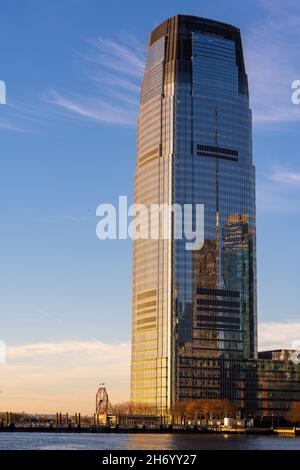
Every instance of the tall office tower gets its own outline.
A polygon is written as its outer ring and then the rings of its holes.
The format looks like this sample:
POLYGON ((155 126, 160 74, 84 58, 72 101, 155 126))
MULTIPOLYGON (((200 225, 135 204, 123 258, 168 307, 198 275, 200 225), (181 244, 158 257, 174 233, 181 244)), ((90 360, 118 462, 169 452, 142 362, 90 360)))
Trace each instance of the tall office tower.
POLYGON ((239 29, 227 24, 196 17, 178 15, 167 20, 157 27, 150 36, 142 85, 138 126, 137 168, 135 175, 135 202, 145 204, 150 210, 151 204, 204 204, 204 244, 200 250, 186 250, 186 238, 178 239, 174 237, 174 218, 171 212, 165 226, 165 234, 158 239, 138 239, 133 242, 133 299, 131 397, 134 402, 153 404, 159 409, 168 409, 179 401, 199 398, 210 399, 228 399, 239 409, 244 408, 243 364, 257 356, 256 311, 255 190, 255 172, 252 162, 251 111, 249 107, 248 87, 239 29))

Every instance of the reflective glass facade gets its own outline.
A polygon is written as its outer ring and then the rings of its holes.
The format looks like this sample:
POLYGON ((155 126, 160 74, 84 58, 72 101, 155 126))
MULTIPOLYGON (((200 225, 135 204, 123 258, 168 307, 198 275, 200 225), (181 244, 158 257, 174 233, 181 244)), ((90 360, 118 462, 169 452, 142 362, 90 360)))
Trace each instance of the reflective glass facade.
MULTIPOLYGON (((171 250, 172 246, 171 240, 148 240, 140 239, 133 242, 133 291, 131 392, 132 400, 136 402, 154 405, 159 409, 166 409, 168 405, 170 358, 171 268, 172 258, 171 250)), ((163 35, 149 47, 142 86, 140 110, 138 125, 137 166, 135 177, 135 203, 143 203, 149 210, 152 204, 172 203, 172 162, 173 150, 174 82, 167 83, 165 76, 165 59, 166 39, 163 35)), ((167 230, 171 231, 171 224, 167 230)))
POLYGON ((266 351, 258 353, 258 359, 254 361, 248 361, 246 365, 245 385, 247 397, 246 402, 246 415, 255 416, 284 416, 289 410, 292 404, 300 401, 300 365, 292 363, 292 355, 295 351, 285 350, 276 350, 274 351, 266 351))
MULTIPOLYGON (((150 34, 145 71, 142 84, 138 132, 137 167, 135 177, 135 202, 148 206, 159 203, 204 204, 205 216, 204 246, 199 250, 186 250, 186 239, 135 240, 133 250, 133 296, 131 397, 133 401, 153 404, 159 409, 164 409, 181 400, 200 398, 230 399, 240 409, 245 407, 245 390, 243 381, 244 361, 255 359, 257 355, 256 316, 255 183, 255 173, 252 161, 251 113, 249 107, 248 89, 239 30, 233 26, 196 17, 176 16, 163 23, 150 34)), ((167 229, 172 236, 174 228, 172 216, 169 217, 167 229)))

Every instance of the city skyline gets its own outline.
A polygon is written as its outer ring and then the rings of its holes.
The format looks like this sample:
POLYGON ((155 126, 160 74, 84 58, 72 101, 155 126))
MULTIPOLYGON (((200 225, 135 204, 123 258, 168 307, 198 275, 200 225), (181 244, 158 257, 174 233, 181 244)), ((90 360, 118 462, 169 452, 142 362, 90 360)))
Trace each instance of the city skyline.
MULTIPOLYGON (((109 6, 106 11, 108 26, 93 20, 91 12, 99 12, 94 2, 80 21, 81 9, 75 5, 74 17, 81 28, 75 38, 72 24, 67 22, 63 6, 61 19, 57 26, 58 38, 47 42, 46 51, 37 45, 30 49, 35 37, 41 30, 34 17, 28 19, 28 24, 33 25, 32 35, 26 35, 24 69, 18 73, 3 45, 3 67, 0 78, 7 84, 7 104, 0 107, 0 129, 4 159, 3 198, 3 258, 5 267, 2 284, 5 288, 1 308, 5 318, 1 338, 8 346, 8 365, 0 366, 1 390, 0 401, 11 408, 31 410, 31 406, 44 410, 46 397, 52 412, 60 403, 67 403, 69 390, 73 389, 78 370, 88 385, 80 384, 76 398, 87 408, 87 396, 92 398, 99 379, 103 379, 117 401, 128 392, 131 301, 130 295, 131 273, 131 241, 98 241, 95 235, 97 205, 102 202, 114 203, 120 194, 132 195, 135 147, 135 119, 137 115, 138 92, 148 32, 161 21, 154 13, 138 27, 134 21, 128 21, 128 31, 123 32, 120 23, 111 28, 113 13, 109 6), (39 75, 28 71, 30 65, 45 64, 45 69, 39 75), (35 385, 29 382, 26 372, 44 384, 35 385), (62 51, 58 51, 59 43, 66 44, 62 51), (60 395, 55 389, 59 383, 61 388, 60 395), (121 169, 117 175, 114 170, 116 165, 121 169), (64 385, 68 376, 69 371, 69 386, 64 385), (95 361, 95 353, 102 357, 95 361), (113 295, 118 285, 118 296, 113 295), (117 128, 118 142, 114 137, 117 128), (65 362, 57 367, 63 357, 65 362), (107 356, 113 357, 108 364, 107 356), (66 65, 61 74, 62 63, 66 65)), ((296 286, 298 276, 297 257, 299 174, 297 159, 297 128, 300 119, 299 108, 291 103, 291 82, 298 78, 292 54, 284 57, 286 75, 268 75, 265 80, 259 77, 255 65, 265 63, 258 47, 263 36, 271 52, 271 39, 276 39, 288 21, 293 28, 296 20, 283 15, 279 21, 280 2, 275 4, 273 12, 267 2, 256 2, 254 14, 250 22, 236 5, 228 12, 223 1, 212 7, 175 2, 172 8, 160 9, 162 20, 183 9, 189 14, 213 18, 241 26, 246 47, 246 63, 250 81, 258 80, 253 93, 254 135, 254 156, 258 178, 258 200, 259 304, 258 313, 264 350, 277 345, 288 347, 300 337, 298 313, 299 299, 296 286), (274 34, 270 40, 263 34, 266 28, 274 34), (255 19, 262 14, 262 19, 256 24, 255 19), (287 227, 295 227, 287 235, 287 227), (279 272, 274 269, 279 264, 282 268, 279 272)), ((22 33, 28 32, 28 25, 23 27, 13 41, 20 65, 22 33)), ((13 28, 7 25, 1 33, 2 44, 12 39, 13 28)), ((46 31, 53 31, 54 11, 47 7, 49 18, 44 25, 46 31)), ((287 34, 278 48, 280 56, 291 39, 287 34)), ((9 21, 12 14, 8 2, 4 13, 9 21)))

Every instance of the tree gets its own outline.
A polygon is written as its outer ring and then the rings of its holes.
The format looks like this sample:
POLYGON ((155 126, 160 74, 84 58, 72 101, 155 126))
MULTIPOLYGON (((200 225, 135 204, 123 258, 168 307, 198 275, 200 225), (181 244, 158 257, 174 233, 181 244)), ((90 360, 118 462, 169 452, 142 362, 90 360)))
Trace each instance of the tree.
POLYGON ((293 423, 297 423, 300 422, 300 401, 293 403, 290 408, 286 415, 286 418, 293 423))
POLYGON ((174 404, 172 411, 173 418, 173 422, 178 423, 182 425, 185 424, 185 420, 188 414, 189 401, 178 401, 178 402, 174 404))
POLYGON ((156 415, 156 407, 153 405, 145 403, 136 403, 129 401, 127 402, 123 402, 113 405, 113 410, 115 414, 140 415, 156 415))
POLYGON ((132 409, 133 407, 131 402, 129 401, 125 402, 121 402, 114 405, 113 406, 113 410, 115 414, 132 414, 132 409))
POLYGON ((208 419, 213 417, 222 418, 230 416, 235 415, 235 411, 234 409, 228 400, 214 399, 196 399, 190 400, 180 401, 174 405, 172 412, 176 422, 178 422, 181 424, 185 424, 186 419, 196 424, 201 418, 205 418, 205 423, 207 424, 208 419))

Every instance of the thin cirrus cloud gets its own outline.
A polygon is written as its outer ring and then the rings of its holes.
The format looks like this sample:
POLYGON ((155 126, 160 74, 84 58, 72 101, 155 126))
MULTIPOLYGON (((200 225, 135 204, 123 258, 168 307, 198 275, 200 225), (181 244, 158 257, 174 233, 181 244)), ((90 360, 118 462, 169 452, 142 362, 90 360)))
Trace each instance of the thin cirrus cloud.
POLYGON ((0 111, 1 109, 0 129, 9 131, 13 131, 25 133, 30 132, 32 125, 37 123, 37 118, 36 113, 33 113, 32 108, 27 104, 21 103, 14 99, 10 99, 5 105, 1 105, 0 111))
POLYGON ((40 106, 40 101, 37 102, 35 94, 28 94, 26 100, 14 97, 9 97, 9 98, 5 105, 1 105, 1 110, 0 129, 25 133, 30 133, 43 125, 49 117, 49 111, 40 106))
MULTIPOLYGON (((293 91, 291 85, 293 81, 299 79, 298 45, 300 37, 300 6, 296 0, 287 0, 284 4, 278 0, 258 0, 264 11, 260 20, 243 33, 243 43, 246 66, 249 78, 251 106, 253 110, 253 119, 255 126, 265 126, 277 128, 277 123, 296 123, 300 121, 300 106, 292 105, 291 96, 293 91)), ((144 67, 145 55, 145 45, 132 35, 125 33, 119 38, 114 40, 99 36, 87 41, 87 50, 78 54, 85 63, 81 74, 86 75, 88 87, 91 91, 88 96, 77 90, 65 92, 54 88, 44 94, 42 100, 58 110, 63 111, 63 117, 77 117, 103 123, 122 125, 135 125, 137 116, 141 79, 144 67)), ((17 118, 12 119, 8 117, 0 122, 0 128, 14 130, 26 130, 30 123, 21 125, 15 124, 17 118)), ((49 109, 43 109, 43 113, 49 114, 49 109)), ((24 122, 29 121, 29 116, 24 117, 24 122)), ((31 110, 31 114, 36 114, 36 110, 31 110)))
POLYGON ((1 120, 0 123, 0 129, 15 131, 21 132, 25 132, 26 130, 21 127, 18 126, 14 124, 10 121, 9 120, 5 121, 6 120, 1 120))
POLYGON ((279 181, 277 182, 283 183, 294 186, 299 186, 300 188, 300 172, 297 172, 289 170, 282 169, 279 169, 275 170, 271 177, 273 181, 279 181))
MULTIPOLYGON (((298 44, 300 37, 300 7, 296 0, 286 0, 290 3, 288 10, 279 0, 257 0, 263 10, 260 21, 251 26, 243 35, 243 43, 246 66, 249 78, 251 106, 253 110, 253 119, 255 126, 266 126, 276 128, 277 123, 291 123, 300 121, 300 107, 293 104, 291 98, 293 90, 291 86, 292 82, 299 78, 298 44)), ((86 72, 89 80, 90 87, 96 86, 95 94, 93 98, 81 96, 70 96, 55 91, 50 93, 48 101, 78 116, 112 124, 135 124, 138 111, 138 103, 141 79, 144 67, 145 55, 145 45, 132 35, 124 33, 120 39, 115 40, 98 37, 87 41, 88 51, 79 55, 92 70, 86 72)))
POLYGON ((266 12, 262 19, 249 29, 245 36, 244 45, 245 57, 249 79, 251 104, 253 111, 253 121, 256 126, 266 125, 270 126, 277 123, 291 123, 300 121, 300 107, 293 104, 291 100, 292 90, 291 85, 293 81, 299 78, 299 55, 298 46, 300 38, 300 5, 295 0, 289 1, 289 9, 286 2, 283 3, 275 0, 260 0, 259 2, 266 12))
MULTIPOLYGON (((261 20, 251 27, 243 36, 243 42, 250 87, 250 95, 253 112, 253 120, 255 125, 272 127, 278 123, 291 123, 300 121, 300 107, 293 104, 291 100, 292 90, 291 83, 298 78, 298 64, 295 59, 298 55, 297 45, 300 38, 300 9, 296 2, 291 1, 294 13, 290 15, 280 2, 270 2, 266 0, 259 0, 265 11, 261 20)), ((91 87, 96 85, 95 96, 91 98, 80 96, 72 98, 57 91, 51 92, 48 101, 59 106, 69 112, 79 116, 111 124, 135 124, 138 111, 138 103, 141 79, 144 67, 145 53, 145 46, 131 35, 123 34, 121 40, 114 40, 98 37, 87 41, 89 47, 88 52, 79 54, 82 59, 94 69, 87 74, 91 87)))
POLYGON ((259 211, 265 212, 300 213, 300 199, 299 195, 300 185, 300 172, 295 170, 277 167, 272 169, 264 180, 259 180, 257 187, 257 207, 259 211))
POLYGON ((94 94, 90 96, 84 96, 78 93, 71 93, 65 94, 56 90, 51 90, 42 98, 49 104, 58 106, 70 115, 88 119, 103 123, 121 125, 135 125, 137 117, 140 87, 140 82, 144 65, 144 48, 136 39, 126 33, 119 42, 99 37, 88 41, 89 51, 85 54, 79 54, 92 70, 87 72, 89 88, 94 89, 94 94))
POLYGON ((128 107, 115 105, 96 97, 82 97, 78 95, 74 95, 73 97, 66 97, 51 89, 45 99, 49 103, 58 106, 67 112, 77 115, 81 117, 104 123, 113 124, 131 124, 133 121, 136 115, 134 111, 128 107))
POLYGON ((89 40, 88 42, 93 48, 93 52, 87 55, 82 55, 85 59, 100 65, 100 66, 134 78, 139 80, 142 74, 144 66, 144 47, 138 43, 136 39, 130 36, 131 39, 124 42, 118 42, 102 38, 98 36, 95 40, 89 40))

